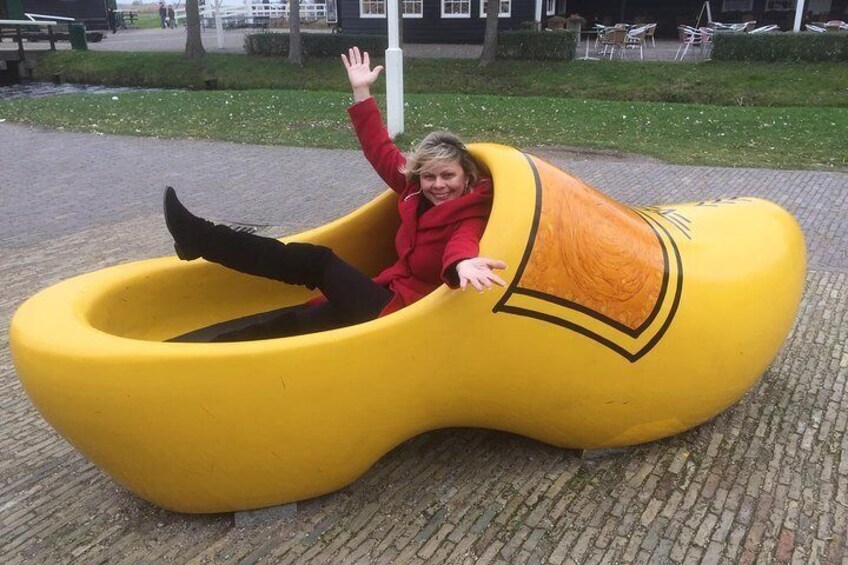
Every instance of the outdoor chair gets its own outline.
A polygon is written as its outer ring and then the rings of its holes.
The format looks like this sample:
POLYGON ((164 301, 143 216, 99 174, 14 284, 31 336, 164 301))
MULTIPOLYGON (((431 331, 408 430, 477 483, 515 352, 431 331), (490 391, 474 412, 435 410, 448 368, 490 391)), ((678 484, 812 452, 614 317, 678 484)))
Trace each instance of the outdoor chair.
POLYGON ((709 23, 709 27, 710 27, 716 31, 737 32, 744 32, 747 24, 745 23, 723 23, 714 21, 709 23))
POLYGON ((596 52, 600 51, 601 39, 606 30, 612 29, 612 26, 607 26, 600 24, 595 24, 594 27, 596 32, 597 32, 596 36, 595 47, 596 52))
POLYGON ((714 30, 710 28, 706 27, 700 27, 699 30, 701 33, 701 59, 710 58, 711 54, 711 50, 713 45, 713 38, 714 30))
POLYGON ((765 25, 767 26, 762 26, 754 29, 749 32, 749 34, 756 34, 769 32, 776 31, 780 31, 779 25, 765 25))
POLYGON ((647 25, 633 28, 627 32, 625 46, 627 48, 634 49, 638 48, 640 52, 640 59, 644 60, 643 53, 643 48, 646 38, 647 25))
POLYGON ((703 33, 701 30, 693 28, 689 26, 678 26, 678 31, 680 40, 680 44, 674 58, 675 61, 682 61, 685 57, 688 51, 691 46, 701 46, 703 39, 703 33))
POLYGON ((623 28, 616 27, 606 29, 600 37, 600 41, 603 48, 602 56, 607 54, 607 50, 609 49, 609 59, 612 60, 615 54, 616 48, 618 48, 622 58, 624 57, 627 40, 627 30, 623 28))
POLYGON ((751 21, 744 22, 742 31, 747 33, 754 29, 756 26, 756 20, 751 20, 751 21))
POLYGON ((817 33, 823 33, 827 30, 825 28, 820 26, 816 24, 805 24, 806 30, 809 31, 817 33))
POLYGON ((824 23, 825 30, 829 32, 836 32, 844 30, 848 30, 848 23, 840 20, 832 20, 824 23))
POLYGON ((650 40, 652 47, 656 47, 654 35, 657 27, 657 23, 651 23, 646 26, 645 37, 645 41, 650 40))

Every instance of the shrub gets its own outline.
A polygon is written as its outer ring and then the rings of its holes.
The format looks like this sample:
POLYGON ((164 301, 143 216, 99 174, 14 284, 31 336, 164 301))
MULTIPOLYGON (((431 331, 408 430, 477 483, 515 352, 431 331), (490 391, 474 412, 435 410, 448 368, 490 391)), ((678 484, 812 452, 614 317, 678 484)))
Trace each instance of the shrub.
MULTIPOLYGON (((376 54, 382 54, 388 46, 387 36, 352 35, 348 34, 308 34, 301 34, 303 51, 306 56, 321 57, 337 57, 342 53, 346 52, 350 47, 357 46, 366 51, 376 54)), ((250 55, 275 56, 288 56, 289 50, 289 33, 262 32, 245 35, 245 51, 250 55)))
POLYGON ((848 61, 848 33, 815 33, 811 32, 795 33, 780 33, 776 32, 759 34, 719 33, 714 34, 714 45, 711 59, 718 61, 800 62, 827 62, 848 61))
POLYGON ((547 18, 546 23, 548 29, 555 30, 560 30, 564 29, 566 24, 566 20, 563 16, 554 16, 547 18))
POLYGON ((560 60, 571 60, 575 57, 576 45, 576 35, 569 31, 509 31, 498 33, 497 57, 504 59, 560 60))

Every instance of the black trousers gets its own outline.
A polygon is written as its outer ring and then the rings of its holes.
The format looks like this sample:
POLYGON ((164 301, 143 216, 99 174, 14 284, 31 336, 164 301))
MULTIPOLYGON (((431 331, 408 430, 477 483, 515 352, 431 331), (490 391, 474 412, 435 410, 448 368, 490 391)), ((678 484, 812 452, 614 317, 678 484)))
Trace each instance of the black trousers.
POLYGON ((222 323, 185 334, 171 340, 181 342, 226 342, 268 339, 319 332, 364 322, 376 318, 394 296, 390 290, 375 283, 367 276, 332 253, 317 286, 326 298, 327 302, 312 306, 300 305, 222 323))

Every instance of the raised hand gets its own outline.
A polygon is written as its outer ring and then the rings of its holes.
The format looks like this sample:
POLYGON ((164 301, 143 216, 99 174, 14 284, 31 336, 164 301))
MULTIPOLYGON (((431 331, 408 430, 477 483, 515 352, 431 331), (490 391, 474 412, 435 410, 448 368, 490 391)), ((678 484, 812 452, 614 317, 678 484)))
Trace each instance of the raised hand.
POLYGON ((349 49, 348 55, 342 54, 341 59, 347 71, 349 81, 353 91, 354 101, 357 102, 364 100, 371 96, 370 91, 370 86, 375 82, 384 66, 377 66, 371 69, 370 64, 370 57, 367 51, 360 53, 359 48, 355 46, 349 49))
POLYGON ((461 261, 457 264, 456 268, 459 279, 460 288, 464 290, 470 283, 478 292, 482 292, 484 288, 491 289, 493 283, 503 287, 506 283, 491 270, 496 269, 502 270, 508 267, 504 261, 480 257, 461 261))

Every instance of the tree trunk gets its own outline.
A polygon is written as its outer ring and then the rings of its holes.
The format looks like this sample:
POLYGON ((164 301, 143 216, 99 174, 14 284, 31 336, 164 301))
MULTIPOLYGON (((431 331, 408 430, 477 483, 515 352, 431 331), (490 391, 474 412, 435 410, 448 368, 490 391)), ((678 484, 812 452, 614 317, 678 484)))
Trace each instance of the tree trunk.
POLYGON ((480 66, 485 66, 493 62, 496 58, 498 17, 500 0, 487 0, 486 21, 486 25, 482 52, 479 61, 480 66))
POLYGON ((198 0, 186 0, 185 9, 186 7, 186 26, 187 34, 186 39, 185 58, 192 60, 201 60, 205 54, 205 50, 202 43, 200 25, 200 20, 198 4, 198 0))
POLYGON ((288 62, 299 67, 303 67, 304 61, 302 46, 302 41, 300 27, 299 0, 290 0, 289 5, 289 28, 290 40, 288 62))

